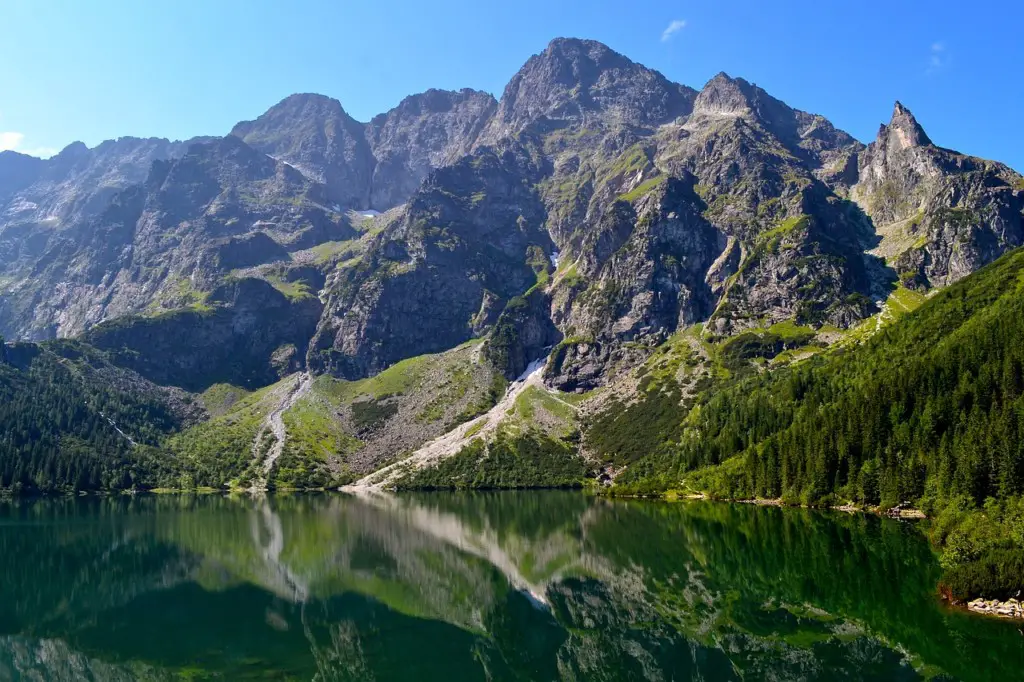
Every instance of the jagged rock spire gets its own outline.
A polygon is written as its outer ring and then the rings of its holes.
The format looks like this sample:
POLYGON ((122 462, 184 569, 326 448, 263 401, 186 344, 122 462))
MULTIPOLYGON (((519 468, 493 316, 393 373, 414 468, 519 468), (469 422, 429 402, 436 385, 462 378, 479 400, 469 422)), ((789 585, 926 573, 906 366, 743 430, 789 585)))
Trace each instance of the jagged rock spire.
POLYGON ((927 146, 932 144, 930 139, 909 109, 900 102, 896 100, 891 120, 888 126, 883 126, 879 133, 880 137, 884 134, 890 138, 890 142, 894 142, 904 149, 916 146, 927 146))

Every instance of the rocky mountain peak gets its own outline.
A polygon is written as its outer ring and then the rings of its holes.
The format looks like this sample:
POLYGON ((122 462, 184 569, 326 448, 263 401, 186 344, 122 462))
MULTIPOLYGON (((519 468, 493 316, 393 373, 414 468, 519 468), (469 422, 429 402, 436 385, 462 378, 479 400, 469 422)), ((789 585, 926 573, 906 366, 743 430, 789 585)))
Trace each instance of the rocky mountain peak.
POLYGON ((337 100, 319 94, 304 93, 291 95, 272 107, 256 119, 237 124, 230 133, 257 150, 293 166, 309 178, 326 186, 331 200, 345 206, 356 208, 368 208, 370 179, 373 168, 373 156, 362 125, 348 115, 337 100))
POLYGON ((900 149, 906 149, 911 147, 926 146, 933 144, 930 139, 909 109, 900 102, 896 100, 890 123, 879 130, 879 137, 886 136, 889 140, 890 145, 895 144, 900 149))
POLYGON ((81 163, 87 163, 90 156, 90 150, 82 141, 76 141, 69 144, 65 147, 57 154, 51 157, 49 165, 51 168, 63 170, 72 168, 81 163))
POLYGON ((745 80, 733 78, 724 72, 718 72, 702 89, 695 98, 694 105, 694 113, 699 114, 727 116, 736 116, 750 113, 753 107, 753 101, 756 97, 755 88, 745 80))
POLYGON ((233 129, 231 134, 244 139, 248 135, 264 127, 269 123, 300 119, 314 119, 320 121, 346 118, 347 114, 338 100, 315 93, 296 93, 286 97, 271 107, 255 120, 239 122, 233 129))
POLYGON ((737 117, 742 116, 755 120, 780 137, 791 138, 797 134, 798 121, 803 115, 769 94, 761 88, 741 78, 735 78, 721 71, 707 83, 696 97, 694 104, 694 114, 718 117, 737 117))
POLYGON ((482 139, 488 143, 519 133, 530 123, 543 119, 568 122, 587 122, 641 126, 655 126, 689 113, 696 93, 690 88, 671 82, 658 72, 638 64, 596 41, 565 38, 552 40, 544 51, 530 58, 505 88, 496 115, 482 139))
POLYGON ((61 150, 58 154, 52 158, 57 159, 76 158, 88 153, 89 149, 85 143, 80 141, 74 141, 61 150))
POLYGON ((824 117, 795 109, 748 81, 720 72, 707 82, 695 99, 693 113, 688 122, 691 128, 697 130, 710 123, 708 130, 715 130, 714 120, 740 119, 772 135, 795 156, 801 158, 811 169, 828 167, 833 169, 831 176, 834 181, 848 182, 833 170, 846 167, 845 159, 862 146, 848 134, 837 129, 824 117))
POLYGON ((554 59, 562 62, 577 63, 583 59, 605 67, 616 65, 633 64, 628 58, 612 50, 606 45, 594 40, 574 38, 560 37, 550 41, 541 57, 545 59, 554 59))

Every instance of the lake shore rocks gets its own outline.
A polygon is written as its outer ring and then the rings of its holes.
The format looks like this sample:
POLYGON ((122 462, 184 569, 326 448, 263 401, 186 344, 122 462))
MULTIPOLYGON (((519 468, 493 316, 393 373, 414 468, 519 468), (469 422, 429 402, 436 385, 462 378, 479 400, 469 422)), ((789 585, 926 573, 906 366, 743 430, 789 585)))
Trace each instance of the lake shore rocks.
POLYGON ((967 608, 971 611, 1006 618, 1024 619, 1024 604, 1015 598, 1012 598, 1004 602, 997 600, 987 600, 979 598, 968 603, 967 608))

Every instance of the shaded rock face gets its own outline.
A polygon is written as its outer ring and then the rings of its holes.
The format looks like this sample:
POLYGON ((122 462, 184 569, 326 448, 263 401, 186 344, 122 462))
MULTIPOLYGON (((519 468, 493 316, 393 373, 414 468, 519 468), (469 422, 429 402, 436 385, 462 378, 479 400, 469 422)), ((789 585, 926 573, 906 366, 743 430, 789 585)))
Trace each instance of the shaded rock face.
MULTIPOLYGON (((312 231, 322 240, 354 234, 342 216, 322 207, 324 188, 309 181, 297 171, 253 150, 235 137, 194 146, 179 160, 155 163, 144 183, 119 192, 99 216, 68 227, 46 244, 30 275, 15 286, 15 295, 1 298, 6 320, 18 321, 36 337, 73 334, 86 330, 86 340, 111 353, 112 360, 156 382, 198 391, 220 381, 251 387, 262 386, 299 367, 281 347, 305 348, 322 311, 320 301, 307 294, 286 296, 265 281, 250 278, 236 279, 231 271, 267 262, 290 262, 290 251, 312 231)), ((307 273, 303 278, 316 285, 316 275, 307 273)))
POLYGON ((179 160, 154 163, 146 182, 118 193, 99 216, 76 223, 40 240, 35 261, 9 270, 16 281, 0 304, 4 332, 34 338, 73 335, 102 320, 122 315, 157 311, 201 304, 233 268, 288 259, 288 250, 307 233, 314 230, 320 238, 344 239, 354 234, 343 216, 324 207, 324 187, 312 183, 294 169, 259 153, 235 137, 195 145, 179 160))
POLYGON ((576 262, 577 276, 565 285, 557 287, 555 318, 568 336, 591 339, 612 338, 622 341, 632 341, 652 334, 662 339, 676 329, 707 318, 713 311, 715 298, 706 280, 706 273, 721 251, 720 234, 700 213, 701 200, 694 191, 692 182, 671 178, 634 203, 616 202, 573 250, 581 253, 576 262))
POLYGON ((211 294, 211 308, 203 310, 178 310, 151 317, 127 316, 95 326, 84 335, 85 340, 100 349, 109 351, 113 361, 161 385, 177 386, 193 391, 201 391, 216 383, 226 383, 253 388, 271 383, 298 368, 291 356, 296 346, 304 348, 314 332, 321 313, 321 303, 313 297, 291 301, 263 280, 243 279, 220 287, 211 294))
POLYGON ((11 152, 0 153, 0 224, 5 232, 9 226, 28 225, 53 228, 93 215, 103 210, 113 195, 124 188, 144 181, 153 162, 181 157, 192 143, 205 141, 211 138, 198 138, 183 142, 173 142, 165 139, 125 137, 104 142, 91 150, 80 142, 73 143, 51 159, 41 160, 11 152))
POLYGON ((4 201, 12 195, 35 182, 46 165, 44 160, 11 151, 2 151, 0 155, 0 202, 4 201))
POLYGON ((528 294, 511 300, 496 322, 494 329, 485 343, 483 354, 491 366, 511 381, 523 375, 532 361, 544 358, 552 347, 562 340, 562 335, 550 318, 551 303, 548 296, 539 288, 533 288, 528 294))
POLYGON ((379 210, 385 210, 403 203, 412 196, 432 170, 453 162, 468 153, 497 106, 497 102, 490 94, 466 89, 456 92, 433 90, 408 97, 392 110, 376 117, 367 126, 366 134, 376 162, 371 182, 369 207, 379 210))

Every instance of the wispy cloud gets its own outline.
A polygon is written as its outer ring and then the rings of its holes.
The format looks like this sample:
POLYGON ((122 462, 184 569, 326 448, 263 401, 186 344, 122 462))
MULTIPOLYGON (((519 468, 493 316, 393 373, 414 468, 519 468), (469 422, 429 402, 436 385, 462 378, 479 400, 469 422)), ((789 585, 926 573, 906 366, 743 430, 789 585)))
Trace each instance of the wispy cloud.
POLYGON ((49 158, 57 154, 60 150, 53 147, 47 147, 43 147, 25 148, 17 150, 21 153, 27 155, 45 159, 49 158))
POLYGON ((686 21, 684 20, 676 19, 671 21, 661 34, 661 42, 666 42, 672 38, 672 37, 686 26, 686 21))
POLYGON ((60 150, 50 147, 41 147, 25 148, 23 144, 25 137, 23 133, 12 131, 0 132, 0 152, 5 151, 16 151, 20 153, 43 158, 48 158, 56 154, 60 150))
POLYGON ((926 71, 927 74, 934 74, 948 65, 950 58, 945 42, 935 42, 930 46, 928 64, 926 71))
POLYGON ((12 131, 10 132, 0 132, 0 151, 17 150, 24 138, 24 134, 12 131))

